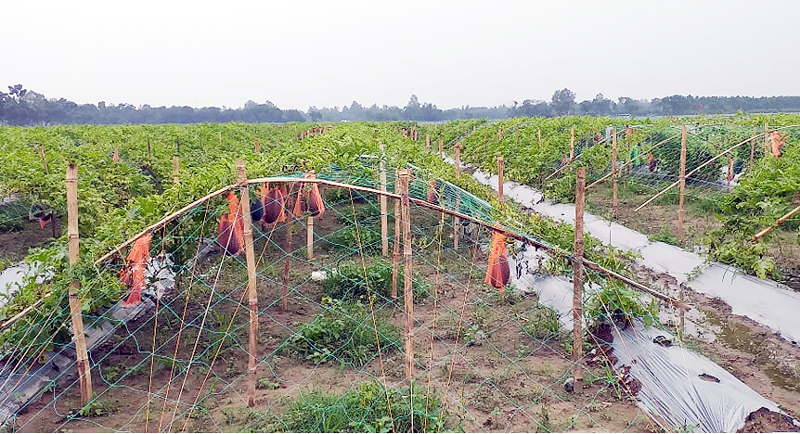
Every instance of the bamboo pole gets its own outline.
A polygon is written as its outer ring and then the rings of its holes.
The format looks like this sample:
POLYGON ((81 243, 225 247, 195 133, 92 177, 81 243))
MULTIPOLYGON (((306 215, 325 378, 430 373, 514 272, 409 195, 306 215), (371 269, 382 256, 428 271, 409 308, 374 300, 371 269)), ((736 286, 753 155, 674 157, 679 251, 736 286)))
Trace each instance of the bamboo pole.
POLYGON ((246 183, 246 170, 244 161, 240 159, 236 161, 237 179, 240 184, 240 204, 244 227, 243 233, 245 246, 245 252, 248 275, 247 289, 248 293, 249 319, 248 368, 249 375, 248 382, 248 407, 253 407, 255 404, 257 368, 256 364, 258 325, 258 309, 256 271, 252 231, 252 219, 250 213, 249 188, 246 183))
MULTIPOLYGON (((462 148, 461 142, 457 142, 454 147, 455 149, 454 156, 455 154, 455 178, 460 180, 461 166, 460 152, 462 148)), ((454 216, 454 228, 453 230, 454 250, 457 251, 459 247, 460 221, 460 217, 454 216)), ((455 211, 460 212, 460 204, 461 198, 460 191, 459 189, 456 193, 455 211)))
MULTIPOLYGON (((77 367, 81 392, 81 402, 85 405, 92 397, 92 386, 90 369, 84 332, 84 328, 82 316, 81 301, 78 296, 79 281, 74 281, 69 284, 69 304, 73 328, 73 333, 76 351, 77 367)), ((68 243, 69 265, 76 266, 79 260, 79 240, 77 190, 77 167, 76 163, 70 163, 67 168, 66 175, 66 187, 68 219, 68 243)))
POLYGON ((502 155, 497 157, 498 171, 498 200, 500 203, 504 203, 503 187, 504 179, 504 158, 502 155))
POLYGON ((39 145, 39 152, 43 165, 44 171, 46 175, 49 175, 49 170, 46 158, 45 150, 43 145, 39 145))
POLYGON ((394 235, 393 258, 392 285, 392 293, 391 295, 393 300, 397 299, 398 275, 400 249, 401 227, 401 221, 402 217, 401 212, 401 208, 399 196, 400 190, 399 175, 397 171, 395 173, 395 193, 399 197, 394 199, 395 208, 394 211, 394 235))
POLYGON ((410 222, 409 185, 411 173, 409 169, 402 169, 399 176, 401 195, 401 209, 403 232, 404 282, 405 331, 404 336, 405 358, 405 373, 407 379, 412 380, 414 376, 414 327, 412 265, 411 227, 410 222))
POLYGON ((426 152, 430 152, 431 148, 430 147, 431 140, 430 139, 430 134, 428 133, 426 133, 426 138, 425 142, 426 144, 425 148, 426 152))
POLYGON ((764 138, 765 156, 769 155, 771 152, 768 141, 768 124, 766 121, 764 124, 764 138))
POLYGON ((681 146, 680 163, 679 196, 679 204, 677 228, 677 238, 679 243, 683 245, 684 239, 685 195, 686 173, 687 143, 687 130, 685 125, 683 125, 682 132, 681 146))
POLYGON ((575 155, 575 127, 573 126, 570 130, 570 148, 569 161, 570 163, 574 161, 575 155))
MULTIPOLYGON (((310 216, 307 219, 306 249, 307 253, 307 258, 312 259, 314 255, 314 217, 310 216)), ((309 172, 311 177, 306 179, 315 179, 315 173, 313 170, 309 172)))
POLYGON ((726 176, 727 184, 727 192, 730 193, 731 191, 731 182, 734 176, 734 157, 732 153, 728 153, 728 164, 726 176))
POLYGON ((255 140, 254 149, 255 153, 260 153, 260 143, 258 139, 255 140))
POLYGON ((439 143, 438 141, 439 149, 439 157, 442 158, 444 157, 443 146, 443 138, 441 137, 439 137, 439 143))
MULTIPOLYGON (((385 194, 381 194, 379 198, 381 218, 381 229, 382 251, 382 257, 388 257, 389 253, 388 226, 388 209, 387 198, 385 194)), ((380 189, 383 193, 387 191, 387 175, 385 165, 385 145, 381 142, 379 146, 381 157, 379 165, 380 189)), ((426 141, 430 138, 426 133, 426 141)))
POLYGON ((173 184, 178 186, 179 182, 179 157, 177 156, 173 156, 173 184))
POLYGON ((577 177, 575 207, 575 233, 573 259, 573 350, 572 354, 573 366, 574 392, 580 393, 582 389, 583 376, 580 364, 583 355, 582 334, 582 303, 583 271, 584 233, 585 181, 586 177, 585 168, 578 168, 576 172, 577 177))
POLYGON ((752 237, 752 241, 756 241, 772 231, 782 224, 787 220, 799 212, 800 212, 800 206, 798 206, 780 218, 772 225, 764 229, 752 237))
POLYGON ((498 141, 502 141, 503 137, 503 130, 502 126, 499 126, 498 129, 498 141))
POLYGON ((612 158, 611 162, 612 166, 612 213, 613 219, 617 220, 618 214, 618 184, 617 161, 617 133, 616 129, 612 129, 612 158))
POLYGON ((222 137, 221 132, 218 133, 219 141, 219 146, 221 150, 222 147, 222 137))
POLYGON ((307 259, 313 259, 314 255, 314 217, 310 216, 307 219, 306 245, 307 259))

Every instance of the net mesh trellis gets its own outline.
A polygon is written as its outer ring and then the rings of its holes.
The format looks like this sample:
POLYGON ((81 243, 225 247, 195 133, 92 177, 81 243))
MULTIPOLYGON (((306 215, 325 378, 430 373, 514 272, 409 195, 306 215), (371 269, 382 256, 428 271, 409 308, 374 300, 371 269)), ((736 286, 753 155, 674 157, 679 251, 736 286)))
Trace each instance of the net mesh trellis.
MULTIPOLYGON (((340 426, 301 423, 292 405, 308 404, 316 392, 330 411, 348 404, 346 392, 371 391, 365 384, 379 384, 397 430, 414 418, 416 429, 439 430, 460 425, 470 429, 526 430, 609 425, 601 414, 617 385, 612 381, 596 389, 586 399, 577 401, 564 393, 562 384, 572 366, 565 356, 565 334, 558 327, 558 316, 532 299, 513 292, 502 300, 495 289, 482 285, 489 230, 462 223, 460 250, 452 250, 453 218, 412 204, 414 287, 416 295, 416 401, 405 401, 392 393, 405 385, 398 328, 401 324, 402 296, 392 301, 388 291, 391 256, 382 260, 377 199, 372 195, 323 187, 329 207, 324 218, 315 223, 314 259, 306 260, 304 220, 268 227, 254 226, 259 298, 258 406, 245 408, 247 344, 246 266, 243 256, 224 256, 213 239, 223 203, 213 199, 154 232, 151 257, 170 251, 178 272, 175 286, 156 302, 152 294, 145 297, 139 317, 123 321, 109 321, 110 310, 86 321, 88 329, 103 323, 110 338, 91 351, 92 372, 96 375, 94 404, 81 408, 76 395, 77 381, 69 372, 71 346, 63 340, 47 340, 25 350, 65 363, 54 379, 41 375, 51 386, 41 399, 26 403, 27 411, 12 422, 16 430, 35 429, 40 422, 55 430, 75 427, 114 430, 223 430, 235 427, 244 430, 331 430, 340 426), (287 253, 291 257, 288 313, 280 308, 287 253), (328 284, 312 281, 311 271, 328 271, 328 284), (284 250, 287 225, 294 227, 291 252, 284 250), (444 424, 440 408, 447 408, 448 422, 444 424), (380 355, 374 345, 376 334, 381 344, 380 355), (327 331, 339 332, 340 338, 329 338, 327 331)), ((456 195, 461 212, 487 221, 492 216, 488 204, 451 184, 432 182, 443 192, 437 200, 445 208, 454 208, 456 195)), ((362 171, 338 170, 317 174, 322 179, 376 188, 375 167, 366 165, 362 171)), ((631 414, 630 422, 608 430, 642 430, 650 421, 625 400, 615 403, 631 414)), ((26 353, 13 371, 44 372, 45 358, 30 359, 26 353)), ((409 187, 412 198, 427 199, 431 182, 417 175, 409 187)), ((30 320, 29 333, 49 329, 45 313, 64 308, 53 304, 30 320)), ((375 420, 351 414, 342 426, 358 430, 375 420)), ((104 265, 111 276, 117 276, 122 263, 113 261, 104 265)), ((394 170, 387 171, 387 191, 394 191, 394 170)))

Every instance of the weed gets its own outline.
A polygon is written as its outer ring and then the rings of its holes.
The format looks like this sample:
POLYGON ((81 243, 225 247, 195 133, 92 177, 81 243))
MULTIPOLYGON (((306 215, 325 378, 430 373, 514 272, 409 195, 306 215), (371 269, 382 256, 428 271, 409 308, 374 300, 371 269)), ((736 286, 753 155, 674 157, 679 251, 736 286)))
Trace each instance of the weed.
POLYGON ((261 389, 265 389, 274 390, 280 388, 280 383, 275 382, 269 377, 264 377, 257 380, 257 388, 261 389))
POLYGON ((538 340, 547 340, 557 338, 561 335, 561 330, 558 321, 558 315, 556 311, 546 306, 539 305, 527 314, 527 321, 520 325, 521 331, 528 336, 538 340))
POLYGON ((322 301, 323 312, 310 322, 299 325, 296 332, 282 346, 282 350, 299 356, 316 364, 335 361, 340 363, 361 366, 373 358, 379 344, 382 351, 389 351, 400 346, 400 334, 398 328, 381 319, 376 319, 377 329, 373 326, 373 319, 370 311, 360 301, 353 303, 324 297, 322 301), (379 341, 376 343, 376 331, 379 341))
POLYGON ((679 245, 679 241, 672 233, 669 229, 664 228, 658 232, 648 237, 651 242, 661 242, 672 245, 677 246, 679 245))
POLYGON ((339 395, 327 395, 316 392, 301 396, 291 403, 288 410, 269 426, 265 427, 265 431, 315 432, 412 432, 412 421, 408 415, 413 414, 414 431, 440 432, 444 430, 447 418, 435 393, 427 395, 407 387, 401 389, 387 388, 377 382, 365 382, 356 388, 339 395))
POLYGON ((110 415, 118 410, 118 404, 105 400, 101 400, 94 397, 78 411, 78 414, 83 417, 94 417, 110 415))
MULTIPOLYGON (((366 296, 368 292, 372 295, 388 299, 391 295, 393 276, 392 264, 377 259, 371 266, 365 268, 360 264, 353 262, 342 263, 333 274, 325 281, 324 286, 327 296, 334 299, 357 299, 362 296, 366 296)), ((420 298, 428 293, 428 285, 416 280, 412 287, 415 299, 420 298)), ((402 284, 404 277, 402 266, 398 271, 398 296, 402 296, 403 290, 402 284)))

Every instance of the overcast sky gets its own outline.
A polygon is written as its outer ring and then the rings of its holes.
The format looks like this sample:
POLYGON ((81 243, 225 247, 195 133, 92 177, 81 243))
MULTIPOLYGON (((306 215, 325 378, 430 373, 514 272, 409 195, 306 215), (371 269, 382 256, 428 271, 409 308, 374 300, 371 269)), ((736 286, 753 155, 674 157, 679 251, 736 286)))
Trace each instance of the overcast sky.
POLYGON ((242 107, 249 99, 259 103, 269 100, 282 109, 348 105, 352 103, 405 106, 412 94, 443 109, 464 106, 493 106, 531 99, 550 100, 554 90, 568 88, 577 94, 577 100, 593 99, 598 93, 615 100, 622 95, 644 100, 672 95, 747 96, 800 95, 800 24, 800 1, 705 0, 567 1, 473 1, 403 0, 283 1, 70 0, 4 0, 0 9, 0 40, 3 48, 0 66, 0 89, 19 83, 50 98, 64 98, 79 103, 97 103, 242 107))

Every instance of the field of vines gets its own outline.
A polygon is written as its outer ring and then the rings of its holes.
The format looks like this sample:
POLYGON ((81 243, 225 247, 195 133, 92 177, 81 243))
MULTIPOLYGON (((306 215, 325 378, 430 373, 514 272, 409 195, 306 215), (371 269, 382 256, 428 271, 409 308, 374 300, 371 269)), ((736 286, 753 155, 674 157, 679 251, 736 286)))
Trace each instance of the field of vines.
POLYGON ((721 117, 664 118, 655 120, 616 120, 592 117, 514 119, 477 125, 473 123, 453 123, 426 127, 429 134, 445 137, 447 155, 453 155, 452 145, 459 140, 462 146, 462 161, 492 173, 497 173, 497 156, 503 155, 506 178, 529 185, 545 193, 547 199, 557 202, 574 202, 575 168, 586 167, 588 184, 609 174, 612 148, 609 128, 616 129, 618 137, 619 197, 620 205, 617 216, 612 216, 610 178, 588 190, 588 209, 651 236, 654 240, 677 244, 676 231, 679 188, 674 188, 643 209, 635 211, 645 201, 678 179, 680 174, 681 126, 688 127, 686 171, 692 170, 748 139, 752 140, 732 150, 687 179, 686 204, 687 236, 681 245, 707 254, 710 259, 734 265, 749 273, 778 280, 800 290, 799 216, 795 215, 768 235, 755 241, 753 235, 770 226, 800 204, 800 156, 797 143, 800 138, 800 116, 783 114, 721 117), (772 139, 765 131, 765 124, 770 131, 777 130, 784 142, 780 159, 765 151, 765 144, 772 139), (574 161, 568 163, 570 151, 570 131, 574 128, 574 161), (647 153, 652 154, 657 165, 655 170, 648 170, 647 153), (726 179, 730 163, 732 183, 726 179))
POLYGON ((665 242, 800 290, 800 216, 790 217, 757 241, 752 238, 800 203, 800 116, 736 116, 732 117, 641 120, 577 117, 458 121, 445 123, 240 124, 0 127, 0 271, 25 263, 30 271, 0 307, 0 344, 5 388, 19 372, 32 372, 65 355, 75 357, 67 293, 75 281, 86 324, 113 323, 108 339, 89 350, 95 395, 82 403, 73 364, 32 398, 10 394, 0 405, 13 403, 21 409, 1 422, 7 431, 279 431, 294 432, 527 431, 690 431, 703 428, 691 421, 675 422, 636 405, 641 385, 609 353, 611 329, 637 324, 675 334, 674 346, 704 354, 795 418, 800 404, 800 349, 697 293, 687 296, 695 314, 680 317, 669 300, 681 291, 680 285, 637 266, 637 253, 612 247, 587 234, 583 256, 597 267, 586 271, 581 317, 587 328, 578 339, 586 356, 576 361, 568 317, 547 304, 539 288, 550 284, 572 287, 575 227, 540 215, 511 200, 499 201, 493 189, 468 175, 475 169, 497 174, 497 156, 504 156, 504 178, 537 189, 552 203, 574 203, 577 167, 587 171, 587 210, 665 242), (276 184, 289 188, 284 210, 288 219, 252 225, 258 297, 258 355, 249 354, 247 289, 251 264, 221 240, 224 219, 247 196, 251 205, 276 184), (107 320, 113 312, 125 312, 132 288, 123 277, 125 257, 137 234, 171 214, 170 220, 150 232, 149 257, 169 260, 175 283, 163 294, 144 297, 149 304, 132 318, 107 320), (380 220, 396 221, 401 206, 392 199, 384 213, 374 192, 386 176, 386 192, 399 187, 398 169, 413 168, 408 242, 392 227, 386 239, 380 220), (69 265, 65 175, 69 163, 77 163, 80 263, 69 265), (680 178, 681 126, 688 126, 686 171, 696 171, 686 182, 685 236, 679 241, 675 225, 679 192, 674 188, 637 212, 635 208, 680 178), (320 185, 326 213, 312 220, 307 209, 292 215, 289 201, 304 201, 289 179, 312 175, 329 183, 320 185), (508 249, 514 284, 498 285, 485 276, 498 246, 508 249), (403 293, 404 273, 412 264, 416 338, 404 348, 408 302, 403 293), (594 184, 612 170, 612 128, 616 133, 619 209, 612 209, 611 177, 594 184), (236 160, 242 160, 248 177, 276 180, 250 184, 237 181, 236 160), (662 291, 662 298, 640 292, 631 280, 662 291), (257 378, 255 403, 246 394, 250 374, 257 378), (463 172, 449 163, 459 142, 463 172), (398 268, 401 243, 413 259, 398 268), (181 215, 172 214, 204 196, 209 198, 181 215), (781 140, 780 157, 772 155, 769 140, 781 140), (532 291, 521 283, 526 272, 535 277, 532 291), (495 228, 506 230, 510 238, 497 241, 495 228), (404 373, 403 362, 409 351, 416 354, 404 373), (748 344, 732 345, 733 331, 748 344))

